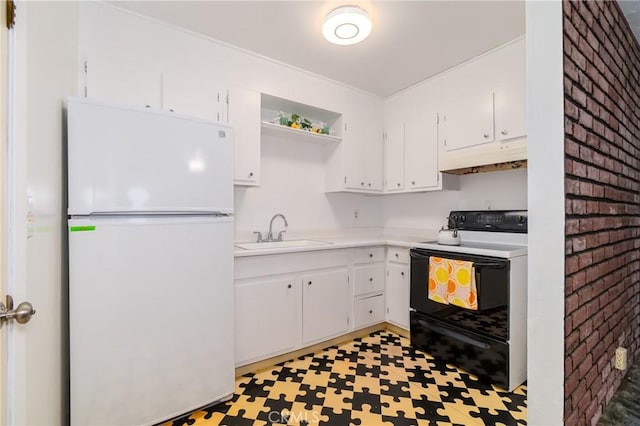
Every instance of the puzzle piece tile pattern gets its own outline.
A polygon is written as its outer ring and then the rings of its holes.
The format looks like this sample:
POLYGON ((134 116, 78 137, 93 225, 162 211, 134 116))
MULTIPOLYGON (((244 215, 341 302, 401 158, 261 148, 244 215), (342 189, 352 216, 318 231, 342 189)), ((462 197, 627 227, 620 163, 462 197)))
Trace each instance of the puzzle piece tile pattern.
POLYGON ((526 425, 526 386, 522 386, 510 393, 477 380, 475 376, 433 359, 430 355, 411 348, 408 339, 386 331, 378 331, 370 335, 280 364, 272 368, 238 378, 234 396, 230 401, 201 409, 167 423, 162 426, 203 425, 291 425, 312 426, 316 425, 343 426, 353 425, 368 426, 399 425, 526 425))

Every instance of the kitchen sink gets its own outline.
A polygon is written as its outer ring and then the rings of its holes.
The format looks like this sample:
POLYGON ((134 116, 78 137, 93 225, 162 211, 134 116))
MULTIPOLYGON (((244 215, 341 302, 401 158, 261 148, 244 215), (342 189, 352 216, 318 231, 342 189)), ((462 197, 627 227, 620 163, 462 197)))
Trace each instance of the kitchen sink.
POLYGON ((239 243, 235 244, 235 247, 248 250, 267 249, 272 249, 294 247, 300 247, 322 245, 331 244, 330 242, 326 242, 314 240, 306 240, 301 240, 278 241, 270 242, 265 242, 239 243))

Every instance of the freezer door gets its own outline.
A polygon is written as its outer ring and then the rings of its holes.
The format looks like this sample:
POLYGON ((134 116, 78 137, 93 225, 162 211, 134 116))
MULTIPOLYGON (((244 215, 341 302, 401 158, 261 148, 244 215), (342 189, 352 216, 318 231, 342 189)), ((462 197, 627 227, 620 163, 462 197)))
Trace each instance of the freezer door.
POLYGON ((69 221, 70 406, 72 425, 131 425, 156 423, 230 396, 234 389, 233 272, 233 224, 230 218, 177 218, 83 219, 69 221))
POLYGON ((233 209, 233 146, 231 129, 209 121, 157 110, 127 108, 72 98, 68 102, 68 195, 70 215, 82 215, 101 212, 165 212, 202 211, 231 213, 233 209))

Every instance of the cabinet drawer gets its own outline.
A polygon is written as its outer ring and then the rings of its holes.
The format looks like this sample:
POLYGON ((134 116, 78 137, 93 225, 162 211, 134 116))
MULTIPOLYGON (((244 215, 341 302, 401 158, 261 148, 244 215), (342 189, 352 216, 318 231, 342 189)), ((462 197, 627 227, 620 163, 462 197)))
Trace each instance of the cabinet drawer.
POLYGON ((385 259, 385 247, 369 247, 367 248, 361 248, 355 249, 354 254, 354 263, 365 263, 381 261, 385 259))
POLYGON ((385 267, 383 263, 378 265, 364 266, 354 268, 354 282, 355 280, 354 292, 356 296, 377 291, 383 291, 385 283, 385 267))
POLYGON ((356 328, 362 327, 380 322, 384 320, 384 295, 379 295, 363 299, 356 300, 354 304, 354 324, 356 328))
POLYGON ((394 262, 404 264, 409 264, 409 250, 405 248, 390 247, 387 252, 387 262, 394 262))

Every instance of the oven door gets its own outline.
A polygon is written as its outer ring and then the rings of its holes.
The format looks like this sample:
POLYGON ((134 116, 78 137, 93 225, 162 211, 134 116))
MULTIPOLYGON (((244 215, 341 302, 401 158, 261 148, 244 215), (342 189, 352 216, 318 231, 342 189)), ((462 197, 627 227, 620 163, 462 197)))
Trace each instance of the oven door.
POLYGON ((508 312, 510 261, 506 259, 433 250, 421 249, 411 249, 411 283, 410 306, 416 311, 447 323, 487 336, 507 341, 509 336, 508 325, 508 312), (469 261, 473 262, 477 290, 478 310, 467 309, 448 304, 438 303, 428 298, 429 266, 429 260, 431 256, 456 260, 469 261))

